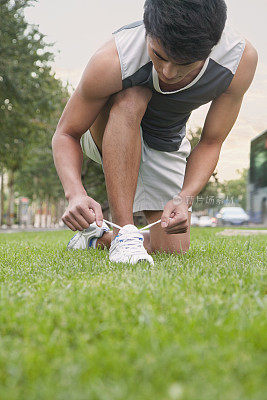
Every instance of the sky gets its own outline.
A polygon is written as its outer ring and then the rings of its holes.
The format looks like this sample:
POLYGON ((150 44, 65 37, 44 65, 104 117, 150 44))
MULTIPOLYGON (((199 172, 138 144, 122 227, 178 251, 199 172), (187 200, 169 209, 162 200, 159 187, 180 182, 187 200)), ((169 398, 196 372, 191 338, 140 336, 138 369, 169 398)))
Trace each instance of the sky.
MULTIPOLYGON (((65 82, 69 82, 75 88, 87 63, 96 50, 111 37, 112 32, 122 26, 134 21, 142 19, 144 0, 100 0, 96 1, 88 0, 39 0, 36 5, 25 10, 25 15, 28 22, 39 25, 40 31, 46 35, 46 41, 55 43, 54 47, 55 59, 53 68, 57 76, 65 82)), ((267 129, 267 38, 265 30, 266 26, 267 0, 226 0, 228 11, 228 22, 248 40, 252 43, 259 53, 259 62, 254 80, 244 97, 243 104, 237 122, 223 144, 219 162, 217 166, 218 176, 221 181, 238 178, 237 170, 249 167, 249 161, 250 143, 251 139, 267 129)), ((203 127, 210 104, 201 107, 193 112, 187 126, 192 129, 203 127)))

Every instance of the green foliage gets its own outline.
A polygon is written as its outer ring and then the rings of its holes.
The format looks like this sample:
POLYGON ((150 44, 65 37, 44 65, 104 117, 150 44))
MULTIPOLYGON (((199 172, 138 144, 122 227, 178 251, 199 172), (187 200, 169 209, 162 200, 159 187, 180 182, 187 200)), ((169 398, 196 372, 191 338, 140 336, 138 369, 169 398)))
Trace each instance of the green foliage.
POLYGON ((264 279, 266 271, 266 236, 223 238, 214 234, 221 229, 192 228, 191 250, 185 255, 156 254, 154 267, 142 263, 135 266, 109 263, 107 251, 66 251, 65 247, 73 233, 69 231, 48 233, 0 234, 0 400, 58 400, 62 399, 77 400, 140 400, 262 400, 266 398, 266 309, 264 279))
POLYGON ((54 56, 48 49, 53 44, 46 44, 44 36, 36 26, 28 24, 23 15, 24 8, 35 2, 27 0, 15 1, 5 1, 0 2, 0 14, 1 18, 0 31, 0 137, 1 144, 0 149, 1 167, 15 172, 15 189, 18 194, 42 200, 46 198, 57 199, 64 194, 54 166, 51 145, 52 136, 69 94, 67 88, 63 86, 61 81, 56 79, 51 67, 54 56))
MULTIPOLYGON (((45 37, 36 26, 30 25, 25 21, 23 10, 34 2, 27 0, 13 2, 9 0, 0 2, 0 15, 1 19, 0 34, 0 136, 1 143, 0 152, 1 167, 15 172, 15 190, 17 194, 37 200, 42 199, 57 200, 64 195, 63 188, 57 175, 53 160, 51 141, 58 121, 69 96, 68 90, 62 84, 60 80, 56 79, 51 69, 51 61, 53 61, 53 54, 46 49, 51 46, 44 41, 45 37)), ((106 201, 106 193, 103 172, 99 166, 89 160, 84 161, 84 183, 90 196, 101 202, 106 201)))
POLYGON ((192 151, 194 148, 198 143, 201 137, 202 131, 201 127, 200 129, 199 127, 198 129, 194 131, 191 129, 190 128, 187 132, 187 137, 189 140, 191 145, 192 151))
POLYGON ((248 169, 243 168, 245 169, 240 170, 236 170, 240 176, 238 179, 226 181, 221 185, 222 189, 222 193, 223 192, 225 196, 233 197, 236 203, 240 206, 245 210, 246 210, 247 204, 247 189, 248 169))
POLYGON ((63 88, 61 82, 53 76, 48 75, 46 85, 51 97, 51 111, 49 115, 43 114, 42 121, 38 121, 38 130, 36 135, 29 148, 29 155, 24 160, 19 170, 17 170, 15 175, 16 189, 19 193, 32 199, 37 198, 43 200, 47 198, 51 200, 58 200, 64 196, 63 188, 59 179, 54 165, 52 151, 52 137, 55 131, 57 123, 65 105, 68 94, 67 89, 63 88))
POLYGON ((53 60, 53 56, 51 52, 46 51, 47 46, 44 42, 44 37, 35 26, 31 26, 25 21, 23 13, 24 8, 33 2, 25 0, 26 1, 7 1, 1 2, 0 7, 1 24, 0 25, 0 51, 1 55, 0 62, 0 135, 1 144, 0 151, 0 156, 1 162, 6 168, 15 171, 19 168, 29 153, 31 142, 35 139, 39 124, 42 120, 43 116, 49 114, 53 108, 49 87, 46 83, 50 80, 51 68, 48 63, 53 60))

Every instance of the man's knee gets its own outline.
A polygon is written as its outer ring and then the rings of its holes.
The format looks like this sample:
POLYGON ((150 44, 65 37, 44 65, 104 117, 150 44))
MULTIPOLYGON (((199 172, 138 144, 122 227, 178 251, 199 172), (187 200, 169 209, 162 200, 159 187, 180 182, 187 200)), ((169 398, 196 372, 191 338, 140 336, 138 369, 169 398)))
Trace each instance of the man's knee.
POLYGON ((118 117, 122 118, 122 122, 131 126, 140 124, 147 107, 147 105, 152 95, 151 89, 137 86, 123 90, 111 96, 103 107, 98 116, 90 128, 91 134, 100 152, 102 153, 102 143, 103 137, 109 118, 113 116, 116 120, 118 117))
POLYGON ((147 108, 147 106, 151 98, 152 94, 151 89, 137 86, 136 87, 132 87, 121 91, 113 95, 111 100, 112 104, 111 110, 111 114, 119 112, 123 112, 130 118, 135 118, 139 119, 142 118, 147 108))

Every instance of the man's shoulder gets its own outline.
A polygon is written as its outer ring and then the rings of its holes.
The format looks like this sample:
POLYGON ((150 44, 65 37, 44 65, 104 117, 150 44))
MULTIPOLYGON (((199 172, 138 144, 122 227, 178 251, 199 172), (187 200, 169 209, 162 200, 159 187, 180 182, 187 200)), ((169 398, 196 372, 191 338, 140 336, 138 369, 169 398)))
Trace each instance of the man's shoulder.
POLYGON ((86 94, 87 90, 92 92, 95 87, 94 97, 99 91, 99 97, 107 96, 111 94, 119 91, 122 89, 121 74, 121 70, 119 58, 114 38, 112 37, 96 51, 89 61, 83 73, 82 78, 80 82, 80 86, 86 94))
POLYGON ((118 53, 114 37, 111 37, 108 41, 103 44, 94 54, 91 59, 90 62, 96 63, 98 67, 102 66, 102 72, 107 70, 108 65, 112 71, 117 70, 120 64, 119 65, 119 60, 118 53))
POLYGON ((231 83, 226 91, 226 93, 241 95, 245 93, 249 87, 254 77, 258 61, 258 55, 257 51, 253 45, 245 38, 245 48, 242 55, 241 59, 234 77, 231 83))
POLYGON ((245 38, 231 25, 227 23, 219 41, 215 47, 211 50, 210 58, 216 62, 217 64, 230 71, 234 75, 235 73, 243 53, 245 46, 245 38))
POLYGON ((245 48, 243 53, 242 58, 239 65, 240 69, 254 68, 257 63, 258 59, 258 54, 256 49, 246 38, 246 43, 245 48))
POLYGON ((121 67, 122 77, 123 81, 137 73, 144 67, 151 62, 148 52, 147 48, 146 33, 145 27, 143 21, 137 21, 130 24, 124 26, 113 33, 119 57, 121 67))

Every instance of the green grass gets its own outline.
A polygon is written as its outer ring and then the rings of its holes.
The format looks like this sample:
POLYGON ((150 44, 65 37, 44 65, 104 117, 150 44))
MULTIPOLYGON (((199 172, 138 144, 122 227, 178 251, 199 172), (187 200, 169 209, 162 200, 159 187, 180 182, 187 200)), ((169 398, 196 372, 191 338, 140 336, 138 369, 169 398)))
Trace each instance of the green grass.
POLYGON ((179 256, 163 254, 155 255, 155 267, 140 264, 136 266, 109 264, 107 252, 99 250, 70 252, 64 249, 72 233, 68 231, 43 233, 0 234, 0 400, 144 400, 262 400, 266 398, 266 303, 264 273, 266 269, 266 236, 240 237, 224 237, 214 235, 220 228, 192 228, 191 247, 188 254, 179 256))

